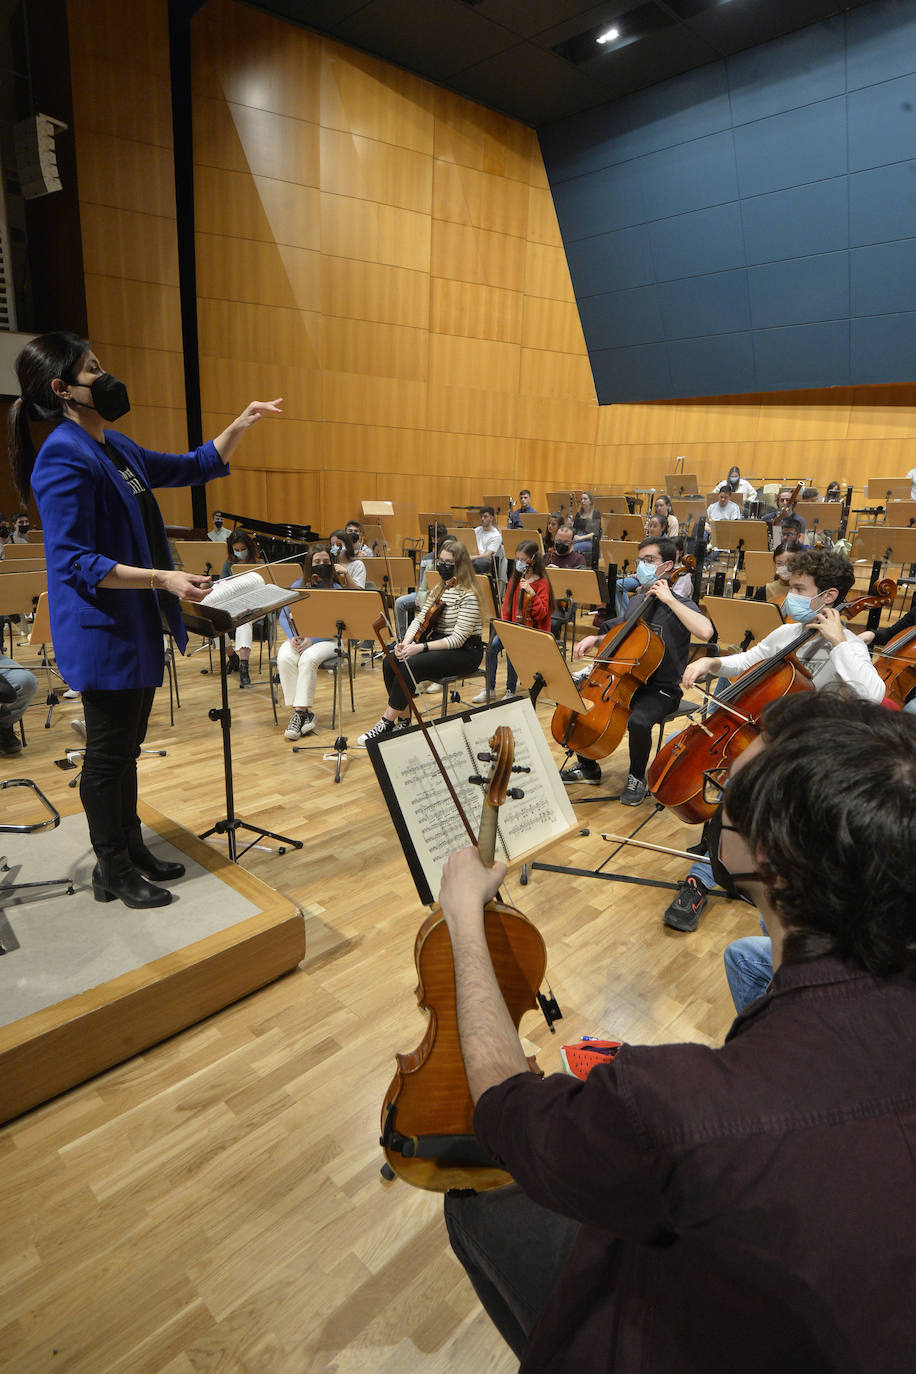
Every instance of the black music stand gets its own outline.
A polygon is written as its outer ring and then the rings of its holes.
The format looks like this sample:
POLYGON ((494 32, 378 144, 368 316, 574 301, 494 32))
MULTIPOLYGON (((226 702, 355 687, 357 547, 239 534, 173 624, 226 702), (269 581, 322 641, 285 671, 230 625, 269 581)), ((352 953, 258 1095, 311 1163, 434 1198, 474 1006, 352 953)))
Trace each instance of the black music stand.
MULTIPOLYGON (((182 601, 179 607, 188 630, 209 637, 218 636, 221 692, 221 707, 208 710, 209 718, 221 726, 226 806, 226 814, 198 836, 204 840, 215 834, 226 835, 230 860, 236 862, 263 838, 270 838, 279 842, 278 854, 285 853, 287 847, 302 849, 303 842, 271 831, 240 818, 235 814, 231 742, 231 712, 229 708, 226 643, 227 634, 240 625, 259 618, 267 612, 262 608, 238 617, 230 617, 224 612, 212 620, 217 608, 202 608, 199 603, 182 601), (239 851, 238 845, 238 832, 243 830, 253 833, 254 838, 239 851)), ((290 592, 287 601, 274 603, 284 605, 301 599, 301 592, 290 592)))
POLYGON ((307 613, 307 625, 314 639, 328 639, 328 657, 335 657, 337 661, 334 672, 334 716, 337 720, 339 732, 330 752, 322 745, 293 745, 293 753, 319 750, 336 759, 334 782, 339 784, 342 779, 342 763, 349 758, 348 740, 343 733, 343 713, 342 660, 348 657, 348 650, 344 646, 344 638, 363 641, 374 637, 374 626, 379 617, 379 599, 377 591, 362 591, 331 589, 310 589, 307 613))

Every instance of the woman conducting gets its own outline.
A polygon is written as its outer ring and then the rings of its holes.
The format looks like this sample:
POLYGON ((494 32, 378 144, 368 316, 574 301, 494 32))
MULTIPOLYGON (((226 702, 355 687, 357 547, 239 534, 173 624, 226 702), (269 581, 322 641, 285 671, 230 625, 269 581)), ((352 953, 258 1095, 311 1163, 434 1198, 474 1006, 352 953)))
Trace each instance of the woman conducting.
MULTIPOLYGON (((434 625, 422 642, 414 642, 424 625, 424 612, 429 605, 429 598, 410 624, 402 640, 393 651, 412 694, 420 680, 439 681, 448 677, 470 674, 478 668, 483 656, 482 619, 470 556, 464 545, 454 540, 447 540, 441 545, 436 566, 444 588, 436 603, 442 607, 434 625)), ((383 668, 389 703, 377 724, 357 739, 359 744, 381 737, 409 723, 409 708, 406 695, 386 656, 383 668)))
POLYGON ((151 882, 180 878, 184 866, 160 861, 144 845, 137 810, 137 762, 156 688, 162 682, 164 667, 163 619, 182 651, 188 639, 177 598, 201 601, 210 587, 210 578, 174 570, 153 487, 199 484, 228 473, 228 460, 247 430, 267 414, 280 413, 280 401, 251 403, 216 439, 185 455, 163 454, 143 449, 122 433, 104 428, 130 410, 126 386, 104 370, 88 342, 63 330, 34 338, 15 362, 21 395, 10 408, 10 457, 13 477, 24 501, 31 487, 40 511, 46 549, 52 638, 59 669, 71 687, 82 692, 87 743, 80 792, 97 861, 91 880, 97 901, 119 898, 130 907, 161 907, 171 902, 172 892, 151 882), (28 421, 56 422, 36 455, 28 421))

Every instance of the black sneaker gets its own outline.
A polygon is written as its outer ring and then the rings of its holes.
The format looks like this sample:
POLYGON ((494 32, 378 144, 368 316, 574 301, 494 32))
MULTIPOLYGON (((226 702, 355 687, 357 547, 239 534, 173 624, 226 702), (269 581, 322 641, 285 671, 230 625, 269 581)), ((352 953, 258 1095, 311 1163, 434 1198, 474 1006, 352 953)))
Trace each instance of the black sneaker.
POLYGON ((664 923, 671 928, 683 932, 694 932, 698 929, 699 917, 707 902, 707 890, 701 880, 689 875, 664 914, 664 923))
POLYGON ((645 779, 639 779, 630 773, 625 788, 620 798, 622 804, 632 806, 641 804, 647 796, 648 788, 645 779))
POLYGON ((594 771, 590 770, 586 771, 580 764, 560 771, 560 777, 562 782, 567 785, 579 784, 598 785, 601 781, 601 772, 600 767, 595 767, 594 771))
POLYGON ((373 727, 364 733, 358 736, 357 741, 358 745, 364 745, 370 741, 375 740, 394 732, 398 723, 383 716, 373 727))

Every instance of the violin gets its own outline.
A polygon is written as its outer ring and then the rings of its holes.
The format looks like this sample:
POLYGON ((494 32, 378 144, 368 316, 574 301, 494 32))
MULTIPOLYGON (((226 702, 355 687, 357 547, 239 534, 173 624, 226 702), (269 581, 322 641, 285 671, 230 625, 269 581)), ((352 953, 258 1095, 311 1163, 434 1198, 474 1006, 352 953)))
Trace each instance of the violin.
POLYGON ((883 646, 872 664, 884 683, 887 696, 902 708, 916 684, 916 627, 911 627, 900 632, 883 646))
POLYGON ((533 591, 522 590, 520 596, 520 611, 518 624, 530 628, 534 628, 533 613, 533 607, 535 596, 533 591))
MULTIPOLYGON (((808 625, 777 655, 749 668, 713 700, 705 720, 691 723, 661 748, 647 771, 648 788, 656 800, 690 825, 704 822, 714 813, 715 805, 704 800, 703 772, 728 766, 760 733, 759 719, 764 707, 773 699, 797 692, 814 690, 811 673, 794 655, 820 632, 808 625)), ((862 610, 891 604, 896 593, 896 583, 889 579, 876 584, 874 592, 834 607, 840 613, 852 618, 862 610)))
POLYGON ((453 577, 446 582, 442 582, 429 599, 426 604, 421 622, 413 641, 415 643, 421 643, 431 638, 444 608, 444 603, 442 599, 445 590, 455 586, 457 579, 453 577))
MULTIPOLYGON (((601 760, 613 752, 622 739, 627 727, 630 704, 635 693, 653 674, 664 657, 665 647, 663 639, 643 621, 656 599, 646 596, 637 612, 607 634, 599 647, 588 679, 580 688, 580 696, 591 705, 587 713, 575 712, 562 705, 556 706, 551 724, 553 739, 565 748, 590 759, 601 760)), ((694 558, 688 557, 663 576, 669 585, 694 568, 694 558)))
MULTIPOLYGON (((511 1183, 511 1177, 482 1147, 473 1133, 473 1105, 459 1042, 452 947, 443 912, 438 907, 423 921, 415 941, 415 962, 418 975, 417 1002, 429 1015, 424 1039, 412 1053, 397 1055, 397 1071, 386 1092, 381 1111, 381 1142, 387 1162, 382 1171, 386 1178, 397 1176, 420 1188, 437 1192, 470 1187, 480 1192, 511 1183)), ((516 1028, 525 1012, 539 1005, 537 992, 546 972, 546 948, 539 932, 518 909, 495 900, 486 904, 484 915, 487 943, 498 982, 516 1028)), ((477 841, 482 862, 491 867, 494 861, 498 812, 507 795, 514 755, 514 741, 510 728, 500 725, 489 742, 491 767, 477 841)), ((543 1076, 533 1057, 528 1060, 532 1073, 543 1076)))

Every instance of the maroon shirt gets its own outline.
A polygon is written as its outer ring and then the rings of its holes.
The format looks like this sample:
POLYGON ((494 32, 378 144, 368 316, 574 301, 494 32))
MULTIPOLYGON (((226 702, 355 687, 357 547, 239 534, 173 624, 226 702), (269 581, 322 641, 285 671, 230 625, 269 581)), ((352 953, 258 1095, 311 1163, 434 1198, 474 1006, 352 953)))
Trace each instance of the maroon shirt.
POLYGON ((759 1374, 797 1370, 809 1374, 900 1374, 913 1368, 916 1315, 916 980, 902 976, 883 981, 827 958, 779 968, 770 991, 739 1016, 719 1050, 692 1044, 624 1048, 584 1082, 566 1075, 516 1075, 482 1095, 475 1116, 476 1133, 533 1200, 584 1223, 520 1367, 524 1373, 759 1374))

